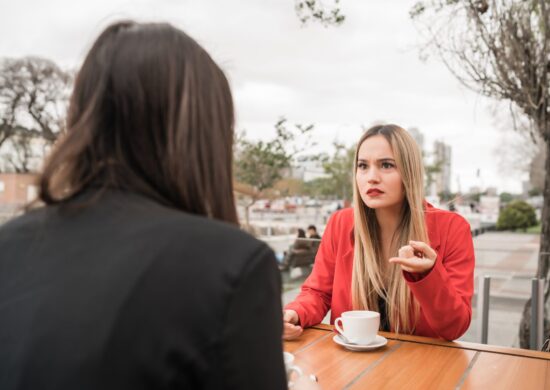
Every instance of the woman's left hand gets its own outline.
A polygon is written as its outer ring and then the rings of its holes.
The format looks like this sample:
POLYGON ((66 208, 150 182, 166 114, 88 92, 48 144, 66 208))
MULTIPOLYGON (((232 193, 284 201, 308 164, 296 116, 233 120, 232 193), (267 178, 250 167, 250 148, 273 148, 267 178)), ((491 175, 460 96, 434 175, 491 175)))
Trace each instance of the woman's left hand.
POLYGON ((399 264, 403 270, 412 273, 420 273, 420 274, 429 272, 434 266, 437 254, 428 244, 418 241, 410 241, 408 245, 400 248, 398 257, 393 257, 389 259, 389 263, 399 264))

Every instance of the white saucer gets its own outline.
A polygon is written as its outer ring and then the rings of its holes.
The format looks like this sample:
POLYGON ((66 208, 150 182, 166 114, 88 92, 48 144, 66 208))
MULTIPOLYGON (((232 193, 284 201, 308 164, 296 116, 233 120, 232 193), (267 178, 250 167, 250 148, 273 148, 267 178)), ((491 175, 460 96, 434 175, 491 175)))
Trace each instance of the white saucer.
POLYGON ((387 344, 387 340, 384 336, 377 335, 374 341, 368 344, 363 345, 361 344, 347 344, 338 334, 333 337, 333 341, 338 344, 350 350, 355 351, 364 351, 373 350, 384 346, 387 344))

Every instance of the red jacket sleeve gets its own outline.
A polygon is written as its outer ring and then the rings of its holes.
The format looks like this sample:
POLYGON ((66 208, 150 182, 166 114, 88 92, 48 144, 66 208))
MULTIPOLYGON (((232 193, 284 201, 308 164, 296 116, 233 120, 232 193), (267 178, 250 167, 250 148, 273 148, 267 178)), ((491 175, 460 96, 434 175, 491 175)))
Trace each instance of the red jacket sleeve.
POLYGON ((339 213, 335 213, 330 219, 325 229, 315 260, 313 269, 310 275, 305 281, 301 288, 301 292, 294 301, 286 305, 285 309, 293 310, 297 312, 300 320, 300 325, 305 328, 320 323, 330 308, 331 303, 335 264, 335 248, 334 243, 337 239, 332 235, 336 230, 335 226, 339 217, 339 213))
POLYGON ((439 253, 433 268, 429 273, 418 281, 410 274, 404 271, 404 276, 413 295, 419 304, 424 315, 429 325, 438 336, 447 340, 455 340, 464 334, 470 325, 471 317, 471 299, 473 292, 473 284, 475 260, 473 242, 469 224, 461 217, 457 215, 450 221, 449 225, 444 253, 439 253))

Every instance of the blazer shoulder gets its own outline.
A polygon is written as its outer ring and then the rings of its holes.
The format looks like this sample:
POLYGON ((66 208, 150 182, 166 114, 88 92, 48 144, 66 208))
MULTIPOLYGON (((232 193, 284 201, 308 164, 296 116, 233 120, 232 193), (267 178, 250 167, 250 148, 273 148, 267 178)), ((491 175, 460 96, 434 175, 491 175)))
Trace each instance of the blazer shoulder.
POLYGON ((37 209, 31 210, 13 218, 0 225, 0 238, 13 235, 11 234, 20 234, 31 233, 34 229, 37 224, 41 222, 45 222, 47 217, 47 212, 46 207, 42 207, 37 209))
POLYGON ((457 226, 470 226, 469 222, 461 215, 455 212, 450 211, 437 208, 433 207, 430 207, 425 210, 425 215, 428 222, 432 222, 438 224, 446 223, 447 224, 451 224, 457 226))
MULTIPOLYGON (((470 224, 464 217, 457 213, 432 207, 429 207, 425 212, 425 217, 431 246, 438 249, 440 245, 455 239, 456 235, 458 234, 462 237, 467 237, 463 235, 471 231, 470 224)), ((468 235, 469 239, 471 241, 471 235, 468 235)))
POLYGON ((338 225, 341 227, 352 227, 354 222, 354 213, 353 208, 349 207, 351 208, 347 208, 339 210, 333 213, 331 217, 330 216, 331 223, 338 225))

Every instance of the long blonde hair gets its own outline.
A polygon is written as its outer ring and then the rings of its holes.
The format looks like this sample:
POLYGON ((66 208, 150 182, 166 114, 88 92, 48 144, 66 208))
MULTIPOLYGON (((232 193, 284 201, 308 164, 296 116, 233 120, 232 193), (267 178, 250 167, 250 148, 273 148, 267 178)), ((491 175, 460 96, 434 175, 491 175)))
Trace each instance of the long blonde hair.
POLYGON ((401 127, 394 125, 379 125, 368 129, 358 142, 355 154, 353 196, 354 218, 354 261, 352 277, 352 300, 354 309, 365 309, 379 311, 378 296, 386 301, 387 317, 393 330, 398 333, 413 333, 419 311, 419 305, 413 298, 398 265, 390 265, 389 279, 386 287, 382 273, 381 262, 389 259, 382 259, 380 229, 374 209, 370 208, 362 201, 355 177, 359 148, 366 139, 378 135, 383 136, 388 142, 394 154, 396 165, 403 182, 405 194, 401 220, 392 239, 389 256, 397 256, 399 248, 405 245, 411 240, 421 241, 429 244, 429 240, 424 215, 424 171, 421 153, 414 139, 401 127))

